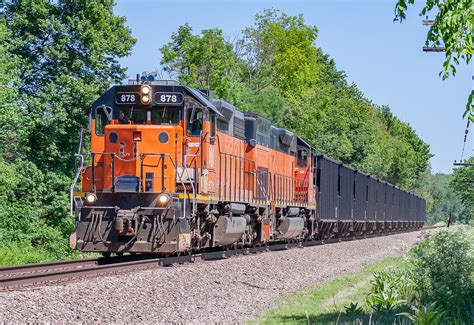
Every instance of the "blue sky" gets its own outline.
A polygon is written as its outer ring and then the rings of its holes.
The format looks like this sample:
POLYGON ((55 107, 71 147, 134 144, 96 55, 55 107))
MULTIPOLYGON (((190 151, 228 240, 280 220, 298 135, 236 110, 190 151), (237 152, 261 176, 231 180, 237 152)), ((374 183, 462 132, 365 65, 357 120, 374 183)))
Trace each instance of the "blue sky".
MULTIPOLYGON (((316 45, 336 60, 338 69, 345 71, 350 82, 355 82, 365 95, 375 103, 381 105, 389 105, 396 116, 410 124, 431 148, 434 155, 431 162, 433 172, 451 173, 453 161, 460 158, 466 121, 462 117, 468 93, 472 87, 471 76, 474 72, 472 66, 461 65, 456 76, 443 81, 438 76, 443 60, 443 53, 425 53, 421 51, 428 28, 422 25, 418 13, 419 6, 409 8, 408 19, 401 24, 393 22, 395 0, 282 0, 278 1, 262 0, 241 0, 237 1, 223 0, 177 0, 173 1, 151 0, 118 0, 115 13, 127 17, 127 23, 137 40, 132 55, 121 60, 130 75, 159 68, 160 55, 159 48, 169 41, 171 33, 177 30, 178 26, 188 22, 196 33, 204 29, 217 27, 223 29, 227 38, 232 39, 238 36, 243 27, 251 25, 256 14, 266 8, 276 8, 290 15, 303 14, 307 23, 320 29, 316 45)), ((473 154, 473 137, 474 129, 471 125, 470 136, 466 145, 466 154, 473 154)))

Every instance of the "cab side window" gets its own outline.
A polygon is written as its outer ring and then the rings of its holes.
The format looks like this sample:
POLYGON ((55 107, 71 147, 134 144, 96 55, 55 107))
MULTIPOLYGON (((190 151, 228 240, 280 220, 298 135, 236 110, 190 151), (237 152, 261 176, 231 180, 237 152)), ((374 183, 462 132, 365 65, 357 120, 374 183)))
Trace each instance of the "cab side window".
POLYGON ((107 126, 110 122, 110 121, 112 113, 111 109, 108 107, 101 106, 96 108, 95 121, 95 131, 96 135, 101 136, 105 135, 104 134, 106 124, 107 126))
POLYGON ((186 113, 187 135, 190 136, 199 136, 201 133, 203 126, 203 112, 201 108, 191 107, 193 108, 188 108, 187 112, 186 113))
POLYGON ((302 149, 298 150, 298 158, 297 163, 298 167, 305 167, 307 166, 307 162, 308 152, 305 150, 300 150, 302 149))

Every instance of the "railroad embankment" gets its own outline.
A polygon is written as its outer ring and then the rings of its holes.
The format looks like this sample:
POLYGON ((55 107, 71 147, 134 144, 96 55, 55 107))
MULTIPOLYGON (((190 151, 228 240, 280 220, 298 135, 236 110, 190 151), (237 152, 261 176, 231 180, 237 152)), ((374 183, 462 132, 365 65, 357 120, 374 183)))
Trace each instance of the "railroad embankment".
POLYGON ((88 322, 92 321, 105 322, 224 322, 241 323, 253 318, 264 311, 281 303, 281 296, 300 291, 311 286, 321 285, 343 275, 359 271, 367 265, 381 261, 388 257, 400 256, 422 238, 420 231, 360 240, 243 256, 208 262, 201 262, 112 276, 95 278, 78 282, 21 291, 0 293, 0 322, 47 322, 70 321, 88 322))

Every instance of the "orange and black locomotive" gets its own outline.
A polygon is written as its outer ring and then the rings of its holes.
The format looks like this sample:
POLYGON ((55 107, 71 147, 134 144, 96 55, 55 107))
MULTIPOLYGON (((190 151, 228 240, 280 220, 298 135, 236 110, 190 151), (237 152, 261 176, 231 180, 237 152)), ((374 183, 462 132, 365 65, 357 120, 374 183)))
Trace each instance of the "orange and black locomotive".
POLYGON ((274 242, 313 240, 381 233, 420 228, 424 222, 424 200, 384 182, 316 153, 314 148, 288 130, 275 126, 268 119, 253 113, 244 113, 226 101, 214 98, 211 92, 196 90, 172 80, 140 81, 138 78, 127 85, 114 86, 93 103, 90 115, 90 159, 85 159, 80 151, 81 161, 91 161, 88 167, 81 166, 71 189, 71 199, 76 220, 76 230, 71 236, 71 246, 81 251, 100 252, 104 254, 130 252, 170 254, 213 247, 265 245, 274 242), (82 189, 78 193, 74 189, 79 176, 82 189))

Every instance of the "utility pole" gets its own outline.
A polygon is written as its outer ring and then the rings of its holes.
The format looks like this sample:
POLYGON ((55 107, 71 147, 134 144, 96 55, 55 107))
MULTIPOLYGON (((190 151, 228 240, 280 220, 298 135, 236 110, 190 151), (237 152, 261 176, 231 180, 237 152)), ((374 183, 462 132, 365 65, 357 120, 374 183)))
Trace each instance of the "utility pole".
MULTIPOLYGON (((427 46, 423 46, 423 51, 426 52, 443 52, 445 51, 445 47, 443 46, 435 46, 431 47, 427 46)), ((432 19, 428 19, 428 17, 425 17, 427 18, 422 20, 422 24, 425 26, 433 26, 435 22, 436 21, 432 19)))
MULTIPOLYGON (((455 159, 454 164, 454 166, 470 167, 474 167, 474 163, 468 163, 465 161, 463 161, 465 149, 466 144, 469 132, 470 124, 470 120, 468 117, 467 122, 464 137, 463 141, 463 145, 460 162, 458 163, 455 159)), ((472 76, 473 86, 474 89, 474 76, 472 76)))
MULTIPOLYGON (((455 166, 470 167, 474 166, 474 164, 463 161, 465 147, 469 130, 470 122, 469 118, 468 117, 464 137, 462 153, 460 163, 455 160, 453 165, 455 166)), ((442 52, 446 51, 444 46, 440 46, 434 45, 436 46, 423 46, 423 52, 442 52)), ((422 20, 422 25, 427 26, 432 26, 435 24, 435 20, 431 19, 429 19, 426 15, 426 18, 422 20)), ((473 85, 474 83, 474 76, 472 76, 473 85)))
POLYGON ((471 167, 474 167, 474 163, 458 162, 454 161, 453 166, 471 167))

